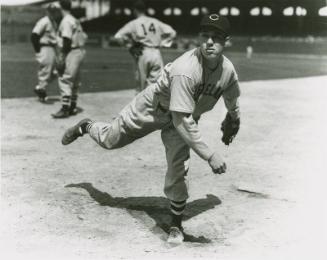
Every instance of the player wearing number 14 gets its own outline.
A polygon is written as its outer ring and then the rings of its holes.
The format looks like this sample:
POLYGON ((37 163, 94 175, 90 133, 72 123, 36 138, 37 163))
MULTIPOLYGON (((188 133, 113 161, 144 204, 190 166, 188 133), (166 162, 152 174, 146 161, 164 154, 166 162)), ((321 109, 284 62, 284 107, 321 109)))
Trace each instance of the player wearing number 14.
POLYGON ((173 39, 176 35, 175 30, 170 26, 162 22, 155 18, 146 15, 146 6, 142 1, 138 1, 134 4, 133 11, 136 18, 125 25, 116 33, 114 37, 121 45, 125 45, 129 50, 136 62, 137 67, 136 74, 136 79, 139 84, 137 91, 138 93, 156 81, 160 75, 163 67, 163 60, 159 48, 164 47, 170 47, 173 39))

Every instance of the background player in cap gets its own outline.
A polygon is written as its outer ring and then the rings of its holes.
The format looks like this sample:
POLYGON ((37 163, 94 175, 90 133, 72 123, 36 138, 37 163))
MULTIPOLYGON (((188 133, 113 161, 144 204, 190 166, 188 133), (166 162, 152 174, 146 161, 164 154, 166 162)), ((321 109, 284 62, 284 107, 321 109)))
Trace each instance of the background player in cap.
POLYGON ((133 11, 136 18, 125 25, 115 34, 114 38, 122 45, 126 45, 136 62, 137 69, 136 72, 136 79, 138 83, 137 92, 141 91, 149 85, 157 80, 163 67, 163 60, 159 48, 164 47, 170 47, 173 39, 176 35, 175 30, 170 26, 162 22, 155 18, 150 17, 146 15, 146 6, 142 1, 138 1, 134 4, 133 11))
POLYGON ((58 81, 62 102, 62 107, 58 112, 51 115, 55 118, 65 118, 77 113, 76 112, 78 93, 81 83, 80 72, 82 63, 84 59, 85 53, 84 47, 87 37, 82 28, 80 23, 71 13, 71 0, 62 0, 59 2, 62 9, 63 18, 59 26, 58 33, 59 54, 57 68, 59 76, 59 81, 58 81))
POLYGON ((46 15, 39 20, 38 20, 33 29, 31 35, 31 41, 36 55, 36 59, 38 63, 38 69, 37 74, 38 80, 38 84, 35 88, 34 91, 38 97, 40 102, 45 102, 47 98, 47 94, 46 90, 49 83, 55 78, 56 56, 57 38, 56 38, 58 26, 62 17, 59 5, 49 4, 46 9, 46 15))
POLYGON ((62 141, 64 145, 69 144, 79 137, 87 133, 102 147, 108 149, 116 149, 124 146, 156 130, 161 130, 161 137, 166 150, 166 157, 168 166, 165 179, 164 191, 171 204, 172 219, 168 242, 173 243, 182 243, 183 237, 182 218, 188 196, 188 190, 185 179, 188 169, 190 154, 190 148, 204 160, 208 163, 214 173, 220 174, 226 172, 226 165, 223 159, 217 151, 213 151, 202 139, 202 135, 198 127, 198 122, 202 114, 212 109, 222 95, 227 111, 226 116, 221 126, 223 133, 222 141, 228 146, 238 132, 240 124, 239 100, 240 92, 238 78, 233 65, 223 54, 224 46, 229 37, 230 29, 228 20, 224 17, 219 17, 216 13, 204 17, 201 23, 201 30, 200 34, 201 46, 188 51, 171 63, 166 65, 162 74, 155 84, 151 85, 137 95, 119 114, 112 122, 96 122, 86 118, 67 130, 63 136, 62 141))

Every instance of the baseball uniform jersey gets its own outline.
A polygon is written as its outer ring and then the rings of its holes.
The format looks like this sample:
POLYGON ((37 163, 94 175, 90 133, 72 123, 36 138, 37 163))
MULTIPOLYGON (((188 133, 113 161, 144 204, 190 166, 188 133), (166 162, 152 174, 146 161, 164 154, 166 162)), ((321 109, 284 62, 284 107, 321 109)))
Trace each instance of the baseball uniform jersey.
POLYGON ((207 70, 203 64, 200 49, 196 48, 187 52, 178 58, 173 62, 166 65, 163 72, 158 80, 156 84, 151 85, 140 93, 122 110, 117 118, 110 124, 106 123, 96 122, 91 125, 89 133, 92 138, 103 147, 109 149, 115 149, 126 145, 156 130, 162 129, 161 135, 166 151, 166 155, 168 167, 165 180, 165 193, 170 200, 177 201, 182 201, 188 198, 188 194, 185 176, 188 169, 190 154, 190 149, 175 128, 172 122, 171 111, 191 114, 197 122, 202 114, 212 109, 222 95, 228 111, 236 116, 239 112, 237 100, 240 94, 238 78, 233 65, 225 56, 221 56, 217 67, 213 70, 207 70))
POLYGON ((131 21, 124 26, 115 34, 115 38, 122 38, 126 40, 131 40, 134 42, 140 42, 144 47, 142 55, 136 60, 137 64, 137 69, 136 78, 139 83, 139 92, 155 81, 156 81, 160 75, 163 64, 162 56, 159 50, 160 47, 170 47, 172 40, 176 34, 175 30, 170 26, 154 18, 143 15, 132 21, 131 21))

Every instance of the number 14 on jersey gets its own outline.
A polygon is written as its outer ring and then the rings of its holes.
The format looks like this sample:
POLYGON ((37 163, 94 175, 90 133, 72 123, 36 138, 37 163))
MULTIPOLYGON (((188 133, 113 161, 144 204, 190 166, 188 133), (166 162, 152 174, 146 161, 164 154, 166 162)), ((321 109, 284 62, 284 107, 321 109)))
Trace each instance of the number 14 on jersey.
POLYGON ((151 33, 155 34, 156 33, 156 29, 153 23, 151 23, 147 29, 146 26, 143 24, 141 24, 144 34, 145 35, 149 34, 147 33, 151 33))

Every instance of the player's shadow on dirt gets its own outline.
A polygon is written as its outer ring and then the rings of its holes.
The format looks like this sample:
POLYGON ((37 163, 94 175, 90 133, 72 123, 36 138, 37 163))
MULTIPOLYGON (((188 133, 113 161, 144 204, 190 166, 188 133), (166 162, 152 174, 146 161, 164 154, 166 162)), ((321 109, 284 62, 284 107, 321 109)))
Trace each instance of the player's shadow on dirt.
MULTIPOLYGON (((86 190, 94 200, 98 202, 102 206, 108 206, 112 207, 145 212, 149 216, 154 220, 157 226, 161 228, 164 232, 168 233, 171 220, 171 215, 169 207, 169 200, 164 197, 129 197, 125 198, 121 197, 113 197, 109 194, 105 192, 102 192, 93 187, 92 183, 80 183, 76 184, 71 184, 64 186, 67 187, 82 188, 86 190)), ((217 206, 217 205, 221 204, 221 200, 217 197, 213 195, 207 195, 206 199, 200 199, 187 203, 183 220, 187 220, 217 206)), ((197 237, 184 233, 184 241, 188 242, 205 243, 210 243, 211 240, 203 236, 197 237)))

